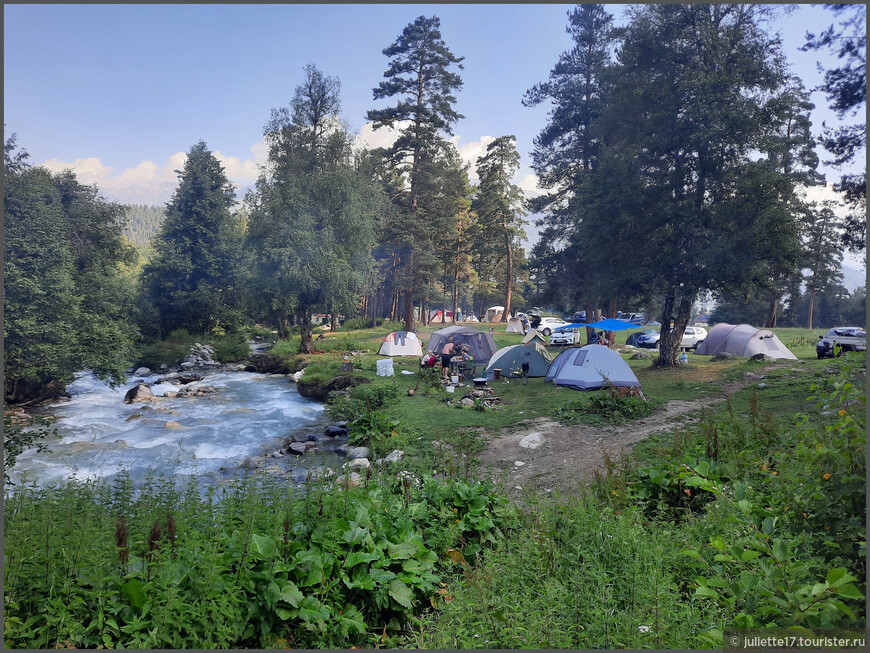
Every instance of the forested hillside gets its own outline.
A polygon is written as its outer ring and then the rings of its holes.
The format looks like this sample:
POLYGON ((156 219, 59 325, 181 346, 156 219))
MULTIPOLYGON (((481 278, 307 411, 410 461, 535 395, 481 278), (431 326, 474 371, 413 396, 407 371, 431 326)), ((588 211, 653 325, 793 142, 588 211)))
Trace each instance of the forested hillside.
POLYGON ((165 219, 165 207, 134 204, 126 206, 127 212, 122 222, 123 228, 122 232, 129 242, 140 249, 147 247, 165 219))

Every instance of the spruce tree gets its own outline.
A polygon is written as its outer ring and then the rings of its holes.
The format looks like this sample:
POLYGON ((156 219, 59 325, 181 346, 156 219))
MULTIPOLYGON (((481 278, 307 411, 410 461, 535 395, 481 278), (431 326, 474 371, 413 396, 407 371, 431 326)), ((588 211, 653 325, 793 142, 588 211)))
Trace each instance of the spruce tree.
POLYGON ((178 172, 179 184, 166 208, 166 217, 154 241, 155 256, 144 268, 143 279, 146 292, 159 315, 161 331, 165 335, 178 327, 194 333, 206 334, 217 328, 234 329, 240 324, 241 316, 238 283, 238 266, 240 258, 241 227, 230 211, 235 201, 235 192, 221 165, 202 140, 190 148, 183 169, 178 172))

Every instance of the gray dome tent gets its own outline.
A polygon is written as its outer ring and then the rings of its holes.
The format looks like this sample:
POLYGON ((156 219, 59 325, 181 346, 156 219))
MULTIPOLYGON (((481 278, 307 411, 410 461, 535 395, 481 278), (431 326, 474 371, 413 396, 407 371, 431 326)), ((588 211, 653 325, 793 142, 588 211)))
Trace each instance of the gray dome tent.
POLYGON ((619 354, 607 347, 595 344, 578 348, 574 347, 561 352, 552 362, 546 376, 546 381, 553 381, 554 385, 580 390, 594 390, 608 387, 608 384, 618 387, 640 387, 640 383, 628 364, 619 354))
POLYGON ((537 347, 519 344, 502 348, 493 355, 486 370, 487 377, 495 369, 502 369, 502 376, 508 376, 515 371, 519 372, 524 362, 529 362, 529 377, 545 377, 551 362, 537 347))
POLYGON ((733 325, 726 323, 719 323, 711 328, 706 338, 695 350, 695 355, 714 355, 725 352, 739 356, 750 357, 756 354, 762 353, 774 359, 782 359, 797 360, 796 356, 786 347, 772 331, 752 326, 747 324, 733 325))
POLYGON ((467 345, 470 353, 477 364, 487 364, 493 355, 498 349, 491 334, 470 327, 450 326, 432 333, 427 348, 439 355, 448 338, 452 336, 454 345, 457 349, 461 345, 467 345))

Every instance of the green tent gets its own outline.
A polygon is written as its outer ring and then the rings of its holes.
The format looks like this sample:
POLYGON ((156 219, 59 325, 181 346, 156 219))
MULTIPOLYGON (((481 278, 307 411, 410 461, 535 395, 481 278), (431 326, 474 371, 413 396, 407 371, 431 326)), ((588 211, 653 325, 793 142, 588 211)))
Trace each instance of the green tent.
POLYGON ((541 377, 546 376, 550 363, 547 356, 542 353, 538 347, 520 344, 501 348, 492 356, 486 370, 486 375, 491 376, 493 369, 500 369, 502 376, 510 376, 513 371, 520 372, 524 362, 529 362, 529 377, 541 377))

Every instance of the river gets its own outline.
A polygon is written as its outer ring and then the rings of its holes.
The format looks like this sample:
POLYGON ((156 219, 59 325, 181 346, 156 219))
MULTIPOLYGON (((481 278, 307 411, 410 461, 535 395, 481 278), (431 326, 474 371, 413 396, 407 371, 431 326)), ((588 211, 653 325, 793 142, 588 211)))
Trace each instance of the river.
MULTIPOLYGON (((34 448, 20 454, 10 476, 13 483, 43 486, 71 478, 111 481, 125 470, 136 485, 150 472, 172 476, 182 483, 194 475, 202 487, 225 482, 245 472, 238 467, 247 459, 274 453, 288 435, 305 428, 320 434, 325 421, 323 404, 301 397, 286 376, 238 372, 214 372, 195 385, 210 385, 217 391, 203 396, 163 397, 166 392, 180 389, 169 383, 155 384, 158 376, 130 377, 127 384, 113 390, 89 373, 80 373, 67 389, 72 399, 47 406, 43 412, 52 418, 60 439, 47 438, 48 449, 40 453, 34 448), (156 400, 124 404, 125 393, 142 379, 151 384, 156 400)), ((282 475, 294 483, 303 483, 310 467, 338 468, 345 460, 333 450, 343 442, 337 439, 320 437, 318 443, 319 453, 266 459, 260 466, 282 475)))

